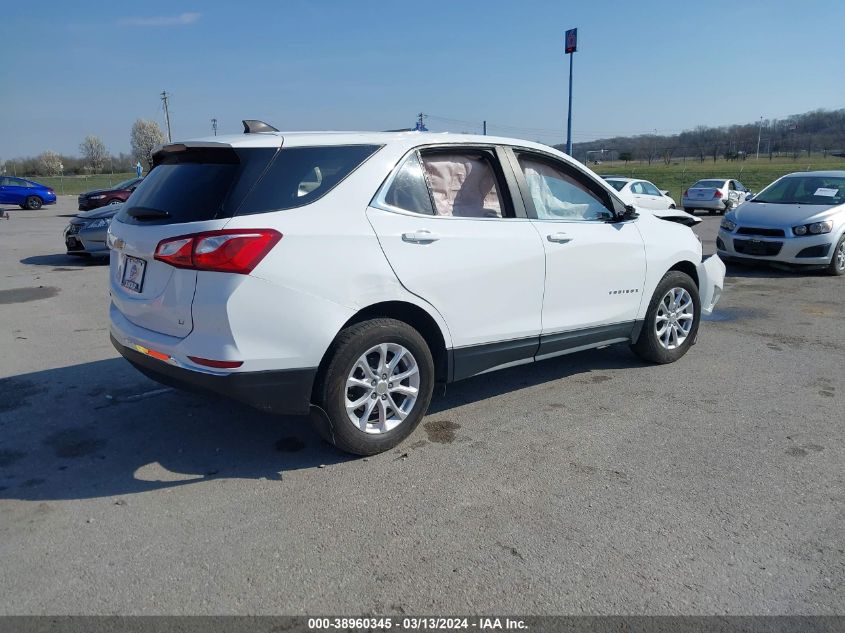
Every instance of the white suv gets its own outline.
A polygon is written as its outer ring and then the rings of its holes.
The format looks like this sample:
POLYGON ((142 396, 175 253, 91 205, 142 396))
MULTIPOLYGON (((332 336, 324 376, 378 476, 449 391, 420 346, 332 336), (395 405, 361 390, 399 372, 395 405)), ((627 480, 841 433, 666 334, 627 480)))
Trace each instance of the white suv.
POLYGON ((700 315, 709 313, 720 295, 726 268, 715 255, 702 263, 701 243, 686 225, 623 205, 612 188, 586 168, 553 148, 525 141, 483 136, 419 133, 281 133, 259 122, 245 122, 246 134, 165 145, 154 154, 154 167, 110 225, 111 338, 117 350, 145 374, 165 384, 228 395, 265 411, 311 415, 322 435, 346 452, 372 454, 392 448, 410 434, 426 412, 436 383, 447 383, 492 370, 615 343, 628 343, 643 360, 660 363, 676 361, 696 340, 700 315))

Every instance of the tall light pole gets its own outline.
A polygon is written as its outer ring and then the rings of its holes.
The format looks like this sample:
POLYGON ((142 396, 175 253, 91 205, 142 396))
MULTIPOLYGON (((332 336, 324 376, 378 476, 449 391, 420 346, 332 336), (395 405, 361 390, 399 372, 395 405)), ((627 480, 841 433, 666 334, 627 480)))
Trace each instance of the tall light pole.
POLYGON ((573 66, 574 54, 577 49, 577 28, 566 31, 565 48, 565 53, 570 55, 569 84, 568 107, 566 153, 572 157, 572 104, 573 66))
POLYGON ((761 137, 761 133, 763 120, 763 116, 761 116, 760 119, 758 131, 758 137, 756 155, 756 160, 759 160, 760 147, 761 137))
POLYGON ((213 135, 217 137, 217 126, 218 128, 217 122, 217 118, 212 118, 211 120, 213 131, 213 135))

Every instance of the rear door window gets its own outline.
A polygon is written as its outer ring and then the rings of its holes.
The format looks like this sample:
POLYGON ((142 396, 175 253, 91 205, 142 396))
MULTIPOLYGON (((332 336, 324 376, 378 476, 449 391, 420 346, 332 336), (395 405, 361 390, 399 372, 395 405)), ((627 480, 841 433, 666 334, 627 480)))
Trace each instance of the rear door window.
POLYGON ((434 204, 435 214, 440 216, 494 218, 508 217, 511 213, 501 195, 495 160, 491 153, 484 150, 449 149, 424 151, 421 156, 424 171, 434 204))

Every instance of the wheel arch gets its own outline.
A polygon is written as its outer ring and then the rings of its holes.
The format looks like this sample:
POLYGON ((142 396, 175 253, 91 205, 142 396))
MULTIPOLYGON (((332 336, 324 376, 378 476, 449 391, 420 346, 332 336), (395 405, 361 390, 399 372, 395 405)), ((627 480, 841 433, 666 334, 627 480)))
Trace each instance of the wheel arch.
MULTIPOLYGON (((418 331, 426 341, 432 354, 435 370, 435 382, 440 383, 446 383, 449 375, 449 356, 446 339, 440 325, 432 315, 420 306, 406 301, 396 300, 376 302, 361 309, 344 323, 334 338, 332 343, 343 330, 355 324, 375 318, 391 318, 406 323, 418 331)), ((329 345, 319 365, 317 375, 320 376, 330 361, 329 353, 334 345, 329 345)))
POLYGON ((683 272, 692 278, 697 288, 700 288, 700 282, 696 265, 688 260, 683 260, 676 263, 667 270, 667 272, 674 271, 683 272))

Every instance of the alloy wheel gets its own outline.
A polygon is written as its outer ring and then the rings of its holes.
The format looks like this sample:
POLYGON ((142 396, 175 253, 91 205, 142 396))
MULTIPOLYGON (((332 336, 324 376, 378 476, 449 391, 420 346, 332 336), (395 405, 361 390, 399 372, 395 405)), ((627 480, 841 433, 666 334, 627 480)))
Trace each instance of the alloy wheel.
POLYGON ((371 348, 359 357, 348 374, 345 387, 345 406, 348 418, 361 431, 371 434, 381 434, 389 432, 401 424, 411 412, 418 399, 420 383, 420 374, 417 361, 408 349, 396 343, 382 343, 371 348))
POLYGON ((657 338, 661 346, 668 350, 674 350, 682 346, 690 334, 694 321, 694 304, 690 293, 684 288, 676 287, 668 291, 660 301, 656 314, 654 327, 657 338))

